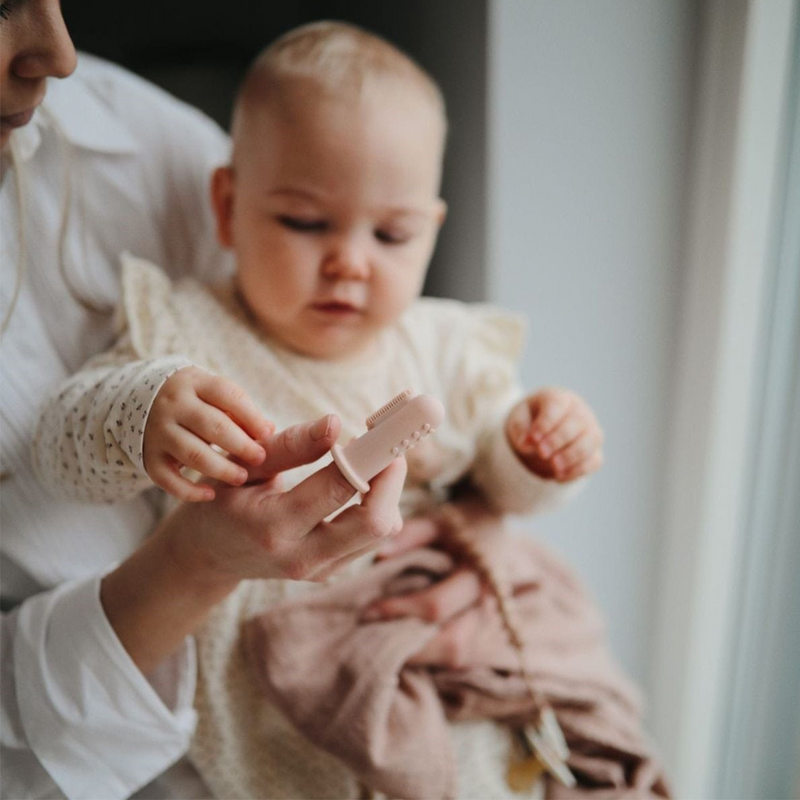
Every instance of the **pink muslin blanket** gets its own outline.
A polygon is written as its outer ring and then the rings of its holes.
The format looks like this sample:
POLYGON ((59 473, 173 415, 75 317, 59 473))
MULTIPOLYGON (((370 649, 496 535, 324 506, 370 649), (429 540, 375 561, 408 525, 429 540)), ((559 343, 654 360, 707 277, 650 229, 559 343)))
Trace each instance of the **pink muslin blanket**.
MULTIPOLYGON (((411 591, 443 578, 457 566, 448 553, 431 549, 420 549, 375 565, 362 574, 274 608, 244 625, 244 644, 262 690, 312 743, 342 759, 367 786, 398 798, 453 798, 457 791, 457 777, 448 732, 448 723, 473 719, 490 719, 514 725, 529 719, 534 706, 519 671, 517 654, 510 645, 491 597, 464 613, 482 615, 470 647, 468 662, 458 669, 430 669, 406 664, 436 632, 436 626, 413 617, 369 623, 361 619, 364 608, 380 597, 411 591)), ((537 689, 550 700, 572 752, 568 762, 579 784, 570 790, 548 779, 547 796, 555 798, 589 797, 605 798, 668 797, 664 776, 640 727, 638 694, 617 667, 606 646, 603 621, 578 581, 562 561, 540 543, 502 535, 492 545, 504 551, 502 562, 513 587, 519 627, 526 642, 528 662, 537 689)))

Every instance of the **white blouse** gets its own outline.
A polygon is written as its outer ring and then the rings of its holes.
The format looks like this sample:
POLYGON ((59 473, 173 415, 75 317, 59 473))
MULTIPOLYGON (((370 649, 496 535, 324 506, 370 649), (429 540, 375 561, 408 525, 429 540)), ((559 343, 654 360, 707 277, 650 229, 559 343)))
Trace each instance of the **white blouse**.
POLYGON ((116 66, 82 54, 77 72, 67 80, 49 82, 47 98, 29 125, 12 133, 14 159, 4 158, 0 198, 0 319, 9 323, 0 340, 0 447, 2 535, 0 542, 3 609, 14 608, 2 619, 2 704, 0 794, 5 797, 125 798, 161 773, 185 752, 193 726, 194 652, 191 641, 156 675, 145 678, 132 663, 107 622, 98 600, 101 575, 132 552, 153 526, 156 511, 146 495, 118 505, 89 505, 46 496, 33 475, 29 449, 41 401, 66 377, 114 340, 112 311, 119 298, 119 253, 127 249, 169 266, 171 276, 220 277, 230 266, 215 241, 207 190, 211 169, 228 158, 229 143, 224 133, 204 115, 116 66), (18 278, 22 279, 18 299, 13 303, 18 278))

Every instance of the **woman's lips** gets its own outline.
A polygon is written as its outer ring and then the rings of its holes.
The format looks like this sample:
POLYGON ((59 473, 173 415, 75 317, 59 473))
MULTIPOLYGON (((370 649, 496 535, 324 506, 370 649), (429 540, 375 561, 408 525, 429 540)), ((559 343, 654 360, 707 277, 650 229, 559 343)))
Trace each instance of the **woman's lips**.
POLYGON ((0 116, 0 125, 4 128, 12 129, 24 126, 30 122, 35 111, 35 107, 28 110, 9 115, 0 116))

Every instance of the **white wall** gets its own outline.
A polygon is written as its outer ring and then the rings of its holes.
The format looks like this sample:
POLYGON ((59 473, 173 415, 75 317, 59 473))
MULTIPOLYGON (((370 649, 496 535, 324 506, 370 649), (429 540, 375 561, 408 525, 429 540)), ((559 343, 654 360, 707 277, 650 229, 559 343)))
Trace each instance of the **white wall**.
POLYGON ((687 0, 493 0, 489 3, 488 159, 489 194, 488 295, 492 301, 529 315, 530 333, 523 377, 531 388, 551 383, 575 388, 593 405, 606 432, 606 465, 571 507, 532 523, 535 530, 558 547, 581 572, 608 617, 612 645, 623 664, 645 687, 656 591, 658 547, 674 352, 682 276, 681 245, 698 3, 687 0))

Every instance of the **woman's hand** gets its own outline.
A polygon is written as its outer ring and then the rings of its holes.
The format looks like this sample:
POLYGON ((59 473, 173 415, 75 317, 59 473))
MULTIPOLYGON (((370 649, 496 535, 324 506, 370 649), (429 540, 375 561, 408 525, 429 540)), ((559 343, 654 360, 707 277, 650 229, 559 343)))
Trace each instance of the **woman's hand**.
POLYGON ((260 466, 249 469, 248 482, 242 487, 218 487, 216 501, 202 506, 183 505, 167 521, 166 534, 184 546, 177 555, 190 567, 204 570, 210 566, 216 578, 286 578, 296 580, 321 580, 349 561, 379 546, 386 538, 401 531, 402 521, 398 506, 406 471, 404 459, 397 459, 373 480, 360 505, 352 505, 329 522, 322 521, 352 499, 355 491, 335 464, 329 464, 287 492, 281 491, 281 473, 316 460, 329 451, 340 433, 340 420, 334 415, 329 415, 312 424, 293 426, 263 441, 266 457, 260 466))
POLYGON ((541 477, 563 482, 569 482, 598 470, 602 465, 603 432, 592 410, 580 396, 570 391, 557 388, 547 388, 533 394, 518 403, 511 411, 506 421, 506 435, 511 446, 528 469, 541 477))
POLYGON ((145 673, 177 648, 208 614, 244 578, 282 578, 320 581, 360 555, 375 549, 402 526, 398 505, 406 471, 404 458, 395 461, 374 479, 361 505, 351 506, 327 523, 323 520, 344 505, 356 493, 334 464, 326 466, 287 492, 280 491, 280 472, 318 460, 335 443, 341 429, 338 417, 330 415, 313 423, 295 426, 267 439, 263 464, 250 470, 247 485, 237 488, 218 486, 215 499, 205 504, 182 504, 161 523, 153 535, 130 557, 102 580, 100 594, 102 606, 121 643, 139 668, 145 673))

